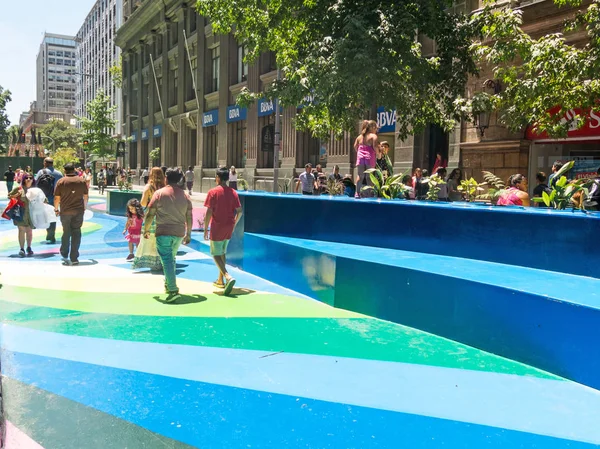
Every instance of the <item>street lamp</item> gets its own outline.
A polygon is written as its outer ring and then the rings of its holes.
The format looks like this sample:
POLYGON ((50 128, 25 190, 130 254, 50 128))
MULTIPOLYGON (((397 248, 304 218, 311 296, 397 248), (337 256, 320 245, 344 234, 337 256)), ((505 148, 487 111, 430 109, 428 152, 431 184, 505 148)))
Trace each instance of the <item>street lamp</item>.
POLYGON ((52 151, 54 152, 56 148, 55 147, 55 143, 54 139, 49 136, 43 135, 39 136, 43 139, 43 138, 50 139, 52 143, 53 147, 53 150, 52 151))
POLYGON ((491 115, 489 111, 479 111, 481 112, 477 112, 475 116, 476 126, 479 131, 481 137, 485 136, 484 135, 485 130, 489 128, 490 119, 490 115, 491 115))

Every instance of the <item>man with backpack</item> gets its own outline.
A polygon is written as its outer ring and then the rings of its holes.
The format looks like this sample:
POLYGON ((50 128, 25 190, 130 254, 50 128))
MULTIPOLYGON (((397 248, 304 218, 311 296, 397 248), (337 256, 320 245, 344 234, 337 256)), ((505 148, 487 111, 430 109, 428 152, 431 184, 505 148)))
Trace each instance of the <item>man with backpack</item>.
MULTIPOLYGON (((538 172, 536 175, 537 185, 533 191, 533 197, 542 197, 545 191, 549 196, 553 190, 546 183, 547 178, 545 172, 538 172)), ((543 203, 532 203, 538 207, 548 207, 543 203)))
MULTIPOLYGON (((54 168, 52 158, 46 158, 44 161, 44 169, 39 170, 35 178, 36 186, 42 190, 47 198, 48 204, 53 205, 54 203, 54 192, 57 181, 63 177, 62 173, 54 168)), ((47 234, 46 239, 47 243, 52 244, 56 243, 55 233, 56 229, 56 222, 52 222, 47 230, 47 234)))

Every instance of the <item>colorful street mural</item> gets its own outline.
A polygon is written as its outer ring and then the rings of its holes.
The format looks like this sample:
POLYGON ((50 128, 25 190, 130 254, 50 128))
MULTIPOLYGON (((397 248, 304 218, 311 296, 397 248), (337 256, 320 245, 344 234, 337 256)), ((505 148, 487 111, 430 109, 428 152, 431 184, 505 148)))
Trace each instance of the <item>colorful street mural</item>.
POLYGON ((333 308, 249 274, 233 270, 238 281, 233 297, 224 297, 211 285, 217 274, 200 234, 177 255, 182 300, 174 304, 164 304, 162 275, 132 271, 126 260, 127 244, 122 235, 124 218, 105 215, 101 198, 90 201, 95 215, 85 223, 80 267, 61 266, 57 246, 40 244, 44 231, 35 231, 34 258, 17 258, 16 230, 9 221, 0 222, 0 268, 3 286, 0 292, 0 329, 4 447, 8 449, 109 448, 483 448, 584 448, 600 446, 600 392, 515 362, 411 328, 333 308))

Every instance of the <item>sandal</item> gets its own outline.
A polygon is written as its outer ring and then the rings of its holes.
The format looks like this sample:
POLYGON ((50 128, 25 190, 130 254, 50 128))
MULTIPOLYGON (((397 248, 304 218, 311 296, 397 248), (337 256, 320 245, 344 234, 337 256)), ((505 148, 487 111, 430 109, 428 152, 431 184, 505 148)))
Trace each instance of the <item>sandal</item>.
POLYGON ((225 284, 221 283, 217 282, 219 281, 214 281, 216 282, 213 282, 213 286, 216 288, 220 288, 221 289, 225 288, 225 284))

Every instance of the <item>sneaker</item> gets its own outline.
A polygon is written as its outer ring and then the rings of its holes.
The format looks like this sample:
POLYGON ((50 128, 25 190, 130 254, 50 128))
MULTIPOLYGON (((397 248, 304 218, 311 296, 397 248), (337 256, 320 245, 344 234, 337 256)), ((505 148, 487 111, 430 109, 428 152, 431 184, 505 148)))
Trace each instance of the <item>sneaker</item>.
POLYGON ((56 244, 56 239, 47 239, 46 242, 48 244, 56 244))
POLYGON ((31 248, 32 247, 28 247, 27 250, 27 256, 30 257, 34 255, 34 253, 31 248))
POLYGON ((129 260, 127 261, 134 259, 135 255, 132 253, 131 253, 127 256, 126 260, 129 260))
POLYGON ((165 300, 166 303, 172 303, 176 301, 176 300, 180 298, 180 295, 178 291, 176 292, 170 292, 165 300))
POLYGON ((20 258, 24 258, 26 254, 24 249, 20 249, 19 253, 18 254, 20 258))
POLYGON ((79 265, 79 261, 77 260, 73 261, 71 261, 71 265, 74 266, 79 265))

